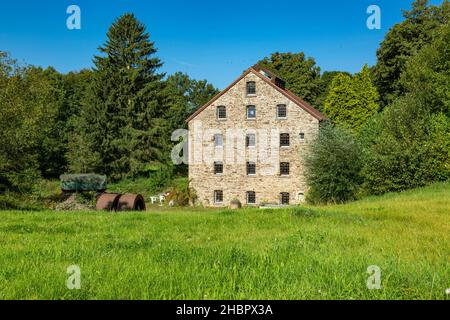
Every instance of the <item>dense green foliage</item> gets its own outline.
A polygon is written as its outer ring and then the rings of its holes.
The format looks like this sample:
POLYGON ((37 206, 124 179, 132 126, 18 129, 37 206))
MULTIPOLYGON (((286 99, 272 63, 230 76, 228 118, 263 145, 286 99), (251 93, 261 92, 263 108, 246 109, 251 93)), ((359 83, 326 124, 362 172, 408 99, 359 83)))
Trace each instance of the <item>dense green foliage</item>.
POLYGON ((315 103, 320 94, 320 68, 316 64, 314 59, 310 57, 306 58, 304 52, 296 53, 277 53, 272 54, 270 57, 266 57, 258 63, 276 74, 286 81, 287 90, 288 89, 309 103, 315 106, 315 103))
POLYGON ((319 134, 313 143, 310 151, 304 155, 305 173, 307 183, 309 187, 309 191, 307 195, 307 200, 313 203, 338 203, 355 199, 361 183, 362 182, 360 174, 362 166, 362 151, 357 141, 352 132, 347 129, 339 127, 334 127, 330 124, 324 123, 321 127, 319 134))
POLYGON ((403 12, 405 20, 391 28, 377 51, 377 62, 374 68, 374 79, 381 97, 382 106, 385 106, 392 102, 395 98, 403 93, 403 90, 400 83, 400 78, 410 57, 414 56, 423 46, 431 42, 433 38, 434 31, 441 26, 449 23, 450 11, 450 5, 448 0, 444 0, 441 6, 433 6, 428 4, 429 0, 415 0, 411 10, 403 12))
POLYGON ((388 191, 401 190, 424 185, 432 181, 447 180, 450 176, 450 119, 449 115, 450 95, 450 51, 449 47, 450 35, 450 24, 439 29, 438 33, 432 43, 426 46, 413 58, 408 63, 405 71, 402 75, 401 82, 406 92, 404 96, 399 97, 379 115, 367 123, 361 135, 366 151, 366 163, 363 173, 365 180, 365 192, 378 194, 388 191))
POLYGON ((360 72, 353 76, 342 74, 338 74, 333 78, 325 103, 324 112, 330 119, 338 124, 347 126, 353 129, 358 130, 370 117, 376 113, 379 108, 377 102, 379 97, 375 87, 372 85, 369 68, 366 64, 360 72))
POLYGON ((78 131, 87 142, 90 153, 96 152, 98 156, 92 164, 92 169, 97 172, 107 174, 113 181, 142 173, 148 164, 154 162, 162 162, 167 142, 160 137, 167 137, 168 125, 163 116, 166 105, 165 98, 162 94, 163 85, 162 80, 163 74, 156 73, 162 64, 158 58, 154 57, 156 50, 153 43, 149 41, 149 34, 145 32, 145 27, 130 14, 125 14, 114 22, 108 31, 106 44, 99 49, 103 55, 95 57, 94 78, 89 88, 82 116, 83 127, 78 131))
MULTIPOLYGON (((18 207, 13 195, 28 192, 35 199, 47 199, 38 194, 43 179, 55 179, 64 173, 96 173, 108 175, 108 179, 124 186, 141 185, 142 179, 150 179, 143 188, 145 192, 158 192, 171 187, 170 183, 176 176, 186 176, 186 165, 172 166, 169 157, 171 148, 176 142, 171 141, 171 133, 178 128, 186 128, 185 118, 217 94, 218 90, 205 80, 197 81, 179 71, 167 77, 158 71, 162 64, 144 26, 131 14, 125 14, 116 20, 108 31, 106 43, 100 47, 100 54, 94 58, 95 69, 61 74, 53 69, 19 65, 6 53, 0 52, 0 178, 0 192, 12 207, 18 207)), ((340 181, 317 193, 318 187, 312 187, 309 198, 316 202, 334 202, 352 199, 358 194, 375 194, 406 189, 448 179, 450 175, 450 123, 450 39, 449 22, 450 6, 447 0, 437 7, 424 0, 416 0, 410 10, 404 12, 405 20, 395 25, 386 35, 377 53, 377 64, 370 69, 366 66, 357 74, 335 71, 321 72, 314 59, 302 53, 275 53, 258 62, 286 80, 289 89, 325 113, 338 128, 330 130, 329 139, 337 144, 329 145, 329 157, 339 159, 351 144, 360 148, 364 160, 359 174, 354 167, 350 178, 344 168, 315 166, 319 172, 308 174, 317 181, 340 181), (350 141, 342 140, 347 134, 350 141), (350 128, 353 134, 342 128, 350 128)), ((318 139, 314 151, 324 160, 326 141, 318 139)))
POLYGON ((0 297, 6 299, 267 299, 448 299, 444 291, 448 286, 448 258, 450 199, 450 187, 448 183, 402 193, 370 198, 350 204, 317 208, 298 208, 273 210, 243 209, 239 211, 194 209, 158 209, 145 213, 114 214, 97 212, 79 212, 70 214, 52 211, 33 213, 16 211, 2 212, 0 223, 0 266, 0 297), (67 267, 77 264, 81 270, 81 290, 66 289, 67 267), (381 290, 367 289, 367 267, 374 264, 381 268, 381 290))

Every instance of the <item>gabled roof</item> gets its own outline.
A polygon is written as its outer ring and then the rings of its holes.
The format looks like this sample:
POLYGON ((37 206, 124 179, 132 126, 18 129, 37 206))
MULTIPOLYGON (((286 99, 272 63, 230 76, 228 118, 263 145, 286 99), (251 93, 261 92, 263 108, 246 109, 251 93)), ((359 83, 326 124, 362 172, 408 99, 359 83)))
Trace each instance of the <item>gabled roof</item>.
POLYGON ((186 119, 186 122, 188 122, 195 118, 196 116, 213 103, 224 94, 230 90, 233 86, 250 73, 253 73, 270 85, 289 99, 297 105, 309 113, 314 117, 320 121, 327 119, 321 112, 316 109, 299 97, 290 91, 284 88, 284 81, 270 71, 258 65, 254 65, 248 69, 238 78, 233 82, 226 88, 215 96, 208 102, 204 105, 195 111, 191 116, 186 119), (263 71, 268 77, 262 74, 261 71, 263 71))

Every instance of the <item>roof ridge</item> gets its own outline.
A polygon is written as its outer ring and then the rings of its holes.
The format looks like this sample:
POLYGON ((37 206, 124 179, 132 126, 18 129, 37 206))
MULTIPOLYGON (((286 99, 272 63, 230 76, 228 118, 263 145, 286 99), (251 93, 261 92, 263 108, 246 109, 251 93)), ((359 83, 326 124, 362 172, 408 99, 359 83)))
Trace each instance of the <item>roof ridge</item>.
MULTIPOLYGON (((249 73, 253 72, 259 77, 267 83, 272 86, 278 91, 283 94, 288 98, 313 116, 320 121, 328 119, 323 114, 301 98, 296 95, 292 92, 275 84, 275 83, 259 72, 262 69, 267 69, 256 64, 246 70, 234 81, 226 88, 220 92, 211 99, 205 104, 201 107, 197 109, 194 113, 185 120, 185 122, 189 122, 205 109, 229 90, 249 73)), ((282 81, 285 81, 280 78, 275 74, 269 70, 268 70, 272 75, 272 77, 276 77, 282 81)))

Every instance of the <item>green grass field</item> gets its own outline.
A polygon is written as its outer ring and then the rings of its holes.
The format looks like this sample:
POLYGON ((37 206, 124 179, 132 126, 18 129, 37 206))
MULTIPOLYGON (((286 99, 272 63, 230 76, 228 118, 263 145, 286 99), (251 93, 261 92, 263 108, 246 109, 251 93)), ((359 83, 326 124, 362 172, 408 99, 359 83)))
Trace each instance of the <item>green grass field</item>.
POLYGON ((0 211, 0 299, 449 299, 444 290, 450 287, 449 269, 450 246, 450 184, 441 184, 402 193, 370 198, 345 205, 321 207, 301 207, 279 210, 244 209, 240 211, 196 209, 165 209, 143 213, 119 213, 34 211, 0 211), (81 290, 68 290, 66 286, 67 268, 70 264, 81 267, 81 290), (381 290, 367 290, 367 267, 374 264, 381 268, 381 290))

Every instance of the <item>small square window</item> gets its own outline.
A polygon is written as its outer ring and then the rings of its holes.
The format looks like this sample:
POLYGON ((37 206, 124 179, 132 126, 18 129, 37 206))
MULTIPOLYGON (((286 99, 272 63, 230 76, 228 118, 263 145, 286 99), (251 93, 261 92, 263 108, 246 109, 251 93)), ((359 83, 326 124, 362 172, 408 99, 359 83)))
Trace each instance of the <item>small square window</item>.
POLYGON ((256 195, 254 191, 247 191, 246 196, 247 200, 247 204, 255 204, 256 202, 256 195))
POLYGON ((218 106, 217 109, 217 119, 226 119, 227 115, 226 114, 226 107, 224 106, 218 106))
POLYGON ((248 106, 247 107, 247 119, 255 119, 256 117, 256 107, 254 105, 250 105, 248 106))
POLYGON ((277 108, 277 118, 285 119, 287 116, 287 110, 286 105, 278 105, 277 108))
POLYGON ((214 174, 222 174, 223 172, 223 163, 221 162, 214 162, 214 174))
POLYGON ((222 147, 223 145, 223 135, 221 134, 215 134, 214 137, 214 141, 215 147, 222 147))
POLYGON ((280 201, 282 205, 288 205, 289 203, 289 193, 285 192, 281 192, 283 193, 280 193, 280 201))
POLYGON ((217 203, 223 203, 223 190, 215 190, 214 193, 214 202, 217 203))
POLYGON ((284 133, 280 134, 280 146, 283 147, 289 146, 290 144, 289 134, 287 133, 284 133))
POLYGON ((247 95, 257 94, 256 93, 256 85, 254 81, 250 81, 248 82, 247 83, 247 95))
POLYGON ((246 147, 255 147, 256 143, 256 135, 254 134, 247 134, 246 137, 246 147))
POLYGON ((300 134, 299 132, 299 139, 301 140, 305 140, 305 133, 301 132, 300 134))
POLYGON ((280 175, 289 175, 289 162, 281 162, 280 165, 280 175))
POLYGON ((247 162, 247 175, 255 175, 256 173, 256 164, 253 162, 247 162))

